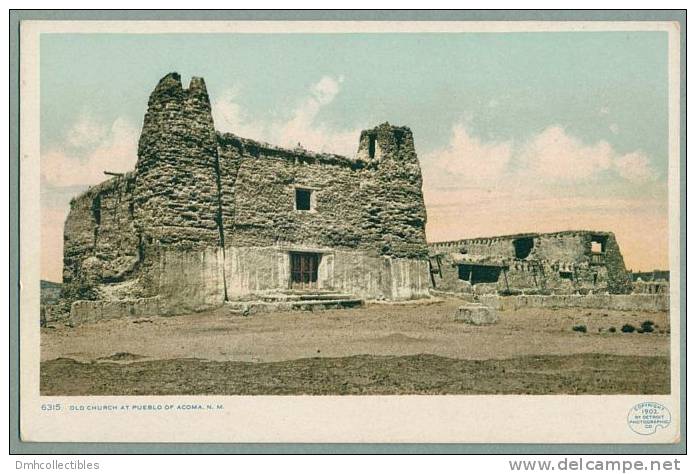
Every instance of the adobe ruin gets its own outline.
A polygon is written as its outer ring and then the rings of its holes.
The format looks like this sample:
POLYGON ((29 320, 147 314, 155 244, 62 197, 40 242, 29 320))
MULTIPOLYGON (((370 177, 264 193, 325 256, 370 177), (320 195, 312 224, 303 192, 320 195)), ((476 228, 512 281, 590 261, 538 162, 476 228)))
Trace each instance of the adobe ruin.
POLYGON ((622 294, 631 292, 630 276, 627 271, 617 242, 613 233, 596 231, 565 231, 552 233, 534 233, 430 243, 431 281, 435 289, 449 292, 510 295, 517 294, 576 294, 601 293, 622 294))

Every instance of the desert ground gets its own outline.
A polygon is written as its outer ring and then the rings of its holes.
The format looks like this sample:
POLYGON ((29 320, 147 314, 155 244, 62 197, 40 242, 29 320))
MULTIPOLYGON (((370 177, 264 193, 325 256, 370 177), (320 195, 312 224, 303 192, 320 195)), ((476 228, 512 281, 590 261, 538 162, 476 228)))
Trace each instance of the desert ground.
POLYGON ((41 391, 43 395, 222 394, 454 394, 495 393, 564 394, 669 393, 669 318, 667 313, 564 309, 525 309, 501 312, 497 325, 474 326, 453 320, 461 300, 438 299, 402 304, 371 303, 362 308, 308 312, 265 313, 243 317, 224 309, 181 316, 110 320, 72 327, 57 323, 41 329, 41 391), (626 323, 639 328, 646 320, 654 323, 654 331, 625 333, 620 330, 626 323))

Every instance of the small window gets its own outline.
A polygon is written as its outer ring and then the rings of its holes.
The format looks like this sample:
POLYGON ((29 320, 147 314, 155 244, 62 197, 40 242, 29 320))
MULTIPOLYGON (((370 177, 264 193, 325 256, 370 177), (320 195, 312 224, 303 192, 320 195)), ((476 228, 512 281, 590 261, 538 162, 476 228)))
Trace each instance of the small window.
POLYGON ((375 156, 375 147, 376 149, 375 137, 373 136, 369 136, 369 156, 370 158, 374 158, 375 156))
POLYGON ((559 273, 559 277, 562 279, 573 280, 573 274, 572 272, 564 271, 560 271, 559 273))
POLYGON ((97 226, 101 224, 101 195, 97 194, 95 198, 93 199, 92 204, 92 212, 94 220, 97 226))
POLYGON ((529 256, 534 246, 534 239, 530 237, 531 238, 523 238, 515 239, 513 242, 515 253, 515 258, 520 259, 524 259, 529 256))
POLYGON ((498 282, 502 267, 489 266, 485 265, 467 264, 458 264, 458 276, 460 280, 468 281, 472 284, 485 283, 494 283, 498 282))
POLYGON ((605 250, 606 242, 607 238, 605 236, 597 235, 593 235, 591 238, 591 252, 594 254, 604 253, 606 249, 605 250))
POLYGON ((307 189, 295 188, 295 209, 299 211, 308 211, 312 210, 312 190, 307 189))
POLYGON ((399 130, 395 130, 394 132, 394 136, 395 140, 396 150, 399 151, 402 145, 403 141, 403 131, 399 130))

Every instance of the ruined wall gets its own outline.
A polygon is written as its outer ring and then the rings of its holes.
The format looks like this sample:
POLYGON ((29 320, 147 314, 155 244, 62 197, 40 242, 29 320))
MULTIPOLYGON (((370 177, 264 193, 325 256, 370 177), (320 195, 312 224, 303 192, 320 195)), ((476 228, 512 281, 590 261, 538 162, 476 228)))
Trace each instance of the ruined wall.
POLYGON ((227 299, 289 286, 289 251, 320 252, 320 285, 369 298, 408 298, 428 295, 426 216, 421 189, 422 179, 410 129, 384 124, 361 134, 357 159, 313 153, 300 148, 289 150, 215 131, 207 92, 203 80, 195 77, 185 90, 177 73, 163 77, 150 96, 139 143, 136 171, 96 186, 74 200, 65 227, 65 275, 67 300, 125 300, 160 297, 162 312, 198 310, 221 304, 227 299), (311 190, 312 210, 296 210, 296 190, 311 190))
POLYGON ((140 243, 135 229, 132 194, 135 179, 131 172, 120 177, 115 177, 90 189, 79 197, 71 201, 71 208, 65 224, 64 240, 63 297, 75 299, 97 299, 104 296, 99 284, 119 283, 133 277, 138 270, 141 260, 140 243))
POLYGON ((607 292, 614 293, 629 293, 630 281, 615 236, 609 232, 581 231, 566 231, 547 234, 528 234, 463 240, 430 244, 431 264, 436 271, 432 277, 436 288, 446 291, 470 293, 521 293, 530 294, 607 292), (501 269, 499 279, 493 283, 477 283, 462 280, 458 268, 462 265, 492 265, 501 269))
POLYGON ((604 254, 605 254, 604 263, 607 270, 607 279, 608 289, 610 293, 626 293, 630 292, 632 287, 630 275, 627 271, 618 243, 613 233, 608 233, 604 254))

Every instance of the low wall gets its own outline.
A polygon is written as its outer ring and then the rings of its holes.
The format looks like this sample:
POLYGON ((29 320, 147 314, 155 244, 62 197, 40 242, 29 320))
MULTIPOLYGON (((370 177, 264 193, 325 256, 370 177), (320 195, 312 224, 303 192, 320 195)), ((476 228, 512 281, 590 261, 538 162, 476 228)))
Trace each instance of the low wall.
POLYGON ((540 308, 574 308, 597 309, 628 311, 669 311, 669 294, 629 294, 625 295, 615 294, 597 294, 595 295, 531 295, 509 296, 486 295, 478 297, 480 302, 501 311, 514 310, 525 307, 540 308))
POLYGON ((70 313, 70 320, 71 324, 75 325, 102 320, 120 318, 153 316, 158 315, 163 313, 163 305, 160 297, 154 297, 134 300, 104 301, 94 301, 80 300, 72 303, 70 313))

